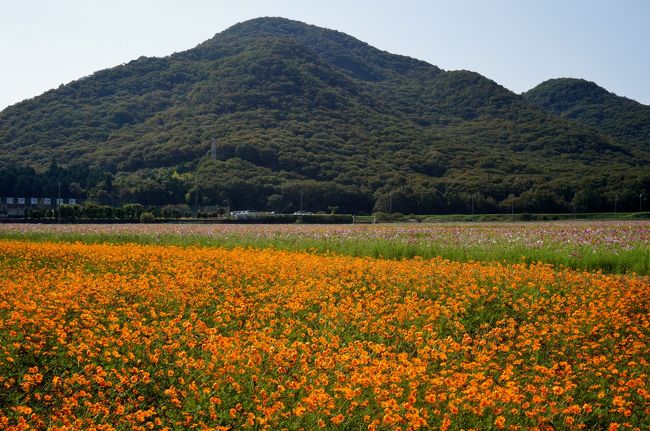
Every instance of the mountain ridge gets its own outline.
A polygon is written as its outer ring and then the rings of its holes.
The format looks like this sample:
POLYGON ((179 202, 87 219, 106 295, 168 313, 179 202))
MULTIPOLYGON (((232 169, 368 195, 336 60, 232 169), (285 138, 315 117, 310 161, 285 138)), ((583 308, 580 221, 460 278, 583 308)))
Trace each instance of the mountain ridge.
MULTIPOLYGON (((23 164, 42 170, 54 160, 69 166, 84 165, 114 177, 114 191, 101 184, 84 184, 79 193, 93 199, 139 200, 154 204, 189 202, 199 189, 207 205, 227 201, 239 207, 268 207, 270 202, 285 211, 296 207, 296 188, 310 188, 323 199, 312 197, 311 207, 323 209, 334 206, 361 213, 384 208, 389 194, 401 212, 465 211, 471 194, 479 194, 478 205, 486 211, 500 211, 517 198, 520 208, 570 210, 579 191, 599 191, 603 206, 618 189, 635 190, 645 184, 638 170, 650 161, 646 148, 615 137, 590 124, 559 116, 477 73, 469 71, 445 71, 426 62, 382 51, 343 33, 281 18, 260 18, 235 25, 191 49, 160 58, 145 57, 104 70, 0 111, 0 149, 4 154, 0 169, 23 164), (217 161, 205 157, 211 139, 217 138, 217 161)), ((29 193, 40 192, 30 185, 29 193)))
POLYGON ((624 141, 646 150, 650 149, 650 107, 634 100, 614 94, 599 86, 593 82, 582 79, 570 78, 559 78, 546 81, 521 95, 529 102, 547 111, 597 128, 617 139, 624 141))

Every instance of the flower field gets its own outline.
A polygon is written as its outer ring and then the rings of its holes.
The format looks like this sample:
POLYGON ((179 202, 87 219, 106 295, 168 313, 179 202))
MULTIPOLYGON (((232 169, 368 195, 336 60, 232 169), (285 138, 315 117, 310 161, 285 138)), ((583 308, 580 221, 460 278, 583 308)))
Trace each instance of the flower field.
POLYGON ((458 429, 648 429, 650 425, 650 281, 644 276, 582 272, 541 263, 456 262, 439 258, 394 260, 265 249, 122 244, 92 244, 0 239, 0 430, 50 429, 156 430, 321 429, 373 430, 458 429))
POLYGON ((0 239, 27 239, 40 241, 95 242, 217 246, 231 248, 239 246, 261 248, 268 248, 400 259, 416 257, 431 258, 439 256, 456 261, 544 262, 583 270, 650 275, 650 221, 587 221, 508 223, 465 223, 346 225, 256 225, 200 224, 98 224, 70 225, 0 224, 0 239))

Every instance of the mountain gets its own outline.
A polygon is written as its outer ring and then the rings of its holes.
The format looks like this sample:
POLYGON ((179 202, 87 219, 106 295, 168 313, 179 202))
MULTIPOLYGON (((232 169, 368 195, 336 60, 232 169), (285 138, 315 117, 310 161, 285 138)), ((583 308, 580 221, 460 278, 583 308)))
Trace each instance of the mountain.
POLYGON ((545 81, 522 95, 529 102, 545 110, 593 127, 613 137, 622 142, 628 143, 646 151, 650 150, 650 107, 630 99, 609 92, 595 83, 581 79, 562 78, 545 81))
POLYGON ((162 58, 142 58, 98 72, 0 111, 0 194, 6 196, 50 195, 59 181, 67 195, 107 202, 131 201, 159 205, 200 200, 207 205, 228 202, 232 208, 297 210, 302 197, 305 209, 362 212, 392 208, 405 213, 465 212, 474 204, 477 211, 509 211, 513 200, 517 210, 540 211, 597 210, 608 209, 615 194, 619 194, 619 209, 635 206, 634 194, 650 186, 644 170, 650 160, 650 149, 620 139, 594 126, 573 121, 538 108, 527 99, 472 71, 446 71, 419 60, 384 52, 343 33, 281 18, 259 18, 235 25, 194 48, 162 58), (212 139, 216 140, 216 161, 207 155, 212 139))

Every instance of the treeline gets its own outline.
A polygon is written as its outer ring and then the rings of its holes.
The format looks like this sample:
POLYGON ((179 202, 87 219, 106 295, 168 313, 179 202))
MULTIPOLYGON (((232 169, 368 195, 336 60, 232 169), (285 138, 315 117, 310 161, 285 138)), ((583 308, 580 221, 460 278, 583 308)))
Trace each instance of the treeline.
MULTIPOLYGON (((498 181, 492 178, 478 176, 452 182, 441 178, 427 178, 417 181, 410 177, 394 177, 377 187, 346 183, 345 178, 338 181, 320 181, 294 178, 261 168, 239 158, 224 160, 206 160, 193 170, 184 172, 163 169, 114 174, 79 164, 65 167, 54 162, 42 173, 31 168, 16 166, 0 170, 0 196, 4 204, 6 197, 51 197, 75 198, 86 202, 81 206, 61 206, 61 216, 100 219, 137 219, 144 212, 155 212, 158 217, 179 217, 196 210, 196 206, 292 213, 298 211, 332 213, 369 214, 375 212, 413 214, 521 213, 620 212, 638 211, 647 208, 650 194, 650 174, 610 175, 606 177, 592 177, 570 182, 537 179, 529 176, 505 177, 498 181)), ((35 207, 29 209, 30 218, 52 217, 55 208, 35 207)))
POLYGON ((142 204, 126 204, 120 207, 114 207, 107 205, 100 205, 92 201, 88 201, 81 205, 76 205, 64 204, 50 208, 38 207, 29 207, 25 209, 24 218, 37 220, 40 219, 87 220, 93 220, 142 221, 153 221, 156 219, 177 219, 182 217, 191 215, 190 207, 184 208, 180 208, 172 206, 167 206, 162 208, 154 207, 145 208, 142 204))
POLYGON ((228 208, 219 206, 201 207, 197 213, 190 206, 185 204, 167 205, 160 207, 150 206, 146 208, 140 204, 126 204, 120 207, 113 207, 106 205, 100 205, 91 201, 86 201, 83 205, 73 204, 63 204, 51 208, 35 207, 26 207, 22 218, 32 220, 53 221, 57 220, 74 221, 129 222, 145 222, 170 221, 193 217, 200 219, 210 219, 219 218, 221 222, 258 223, 353 223, 354 216, 347 214, 325 214, 321 213, 289 214, 278 214, 270 212, 253 212, 242 215, 235 216, 228 213, 228 208))
POLYGON ((62 167, 53 160, 45 171, 38 172, 31 167, 16 165, 7 166, 0 170, 0 197, 22 197, 26 198, 35 197, 56 198, 60 197, 82 199, 96 197, 97 190, 102 190, 109 194, 114 192, 112 185, 113 178, 112 174, 91 168, 86 164, 77 163, 68 167, 62 167))

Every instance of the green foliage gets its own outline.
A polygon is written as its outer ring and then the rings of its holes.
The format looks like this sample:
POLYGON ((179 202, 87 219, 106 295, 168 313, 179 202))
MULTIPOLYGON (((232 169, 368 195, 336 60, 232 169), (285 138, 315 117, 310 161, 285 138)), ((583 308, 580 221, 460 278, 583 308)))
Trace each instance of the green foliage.
POLYGON ((613 138, 592 127, 542 111, 523 98, 476 73, 465 71, 444 71, 425 62, 380 51, 345 34, 279 18, 262 18, 238 24, 195 48, 163 58, 141 58, 73 82, 0 112, 0 195, 57 196, 59 182, 64 196, 92 199, 106 206, 131 202, 159 207, 178 204, 217 205, 230 208, 293 212, 302 208, 308 211, 367 213, 390 210, 408 213, 470 213, 473 204, 476 212, 509 212, 514 201, 517 212, 570 211, 576 203, 574 197, 587 196, 588 203, 579 203, 587 211, 613 210, 615 200, 619 211, 638 210, 638 195, 650 196, 650 181, 641 168, 650 162, 650 150, 609 131, 613 138), (212 138, 217 139, 217 161, 206 157, 212 138))
POLYGON ((154 214, 150 212, 145 212, 140 215, 139 219, 141 223, 152 223, 156 221, 156 218, 154 214))
POLYGON ((535 105, 545 110, 579 122, 595 127, 616 139, 633 145, 639 149, 647 152, 650 147, 650 106, 643 105, 635 101, 611 93, 592 82, 584 80, 563 78, 548 80, 527 92, 523 94, 524 98, 535 105))
POLYGON ((58 211, 61 218, 68 219, 73 219, 79 217, 82 213, 82 211, 86 209, 84 206, 83 210, 79 205, 61 205, 58 207, 58 211))
POLYGON ((125 218, 128 219, 133 219, 138 220, 141 214, 145 212, 144 208, 142 205, 138 204, 127 204, 122 207, 123 213, 125 218))

